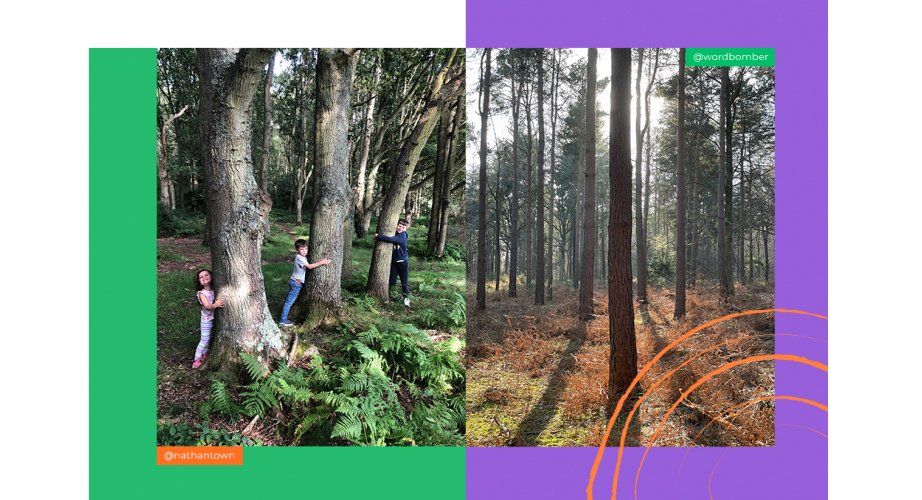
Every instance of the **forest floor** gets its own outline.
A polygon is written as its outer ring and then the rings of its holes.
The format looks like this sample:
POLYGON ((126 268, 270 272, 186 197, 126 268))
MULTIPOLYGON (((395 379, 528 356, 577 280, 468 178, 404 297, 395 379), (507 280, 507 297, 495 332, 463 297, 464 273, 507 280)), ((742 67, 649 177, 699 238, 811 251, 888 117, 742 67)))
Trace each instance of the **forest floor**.
MULTIPOLYGON (((290 445, 290 436, 283 436, 276 427, 285 427, 278 417, 268 415, 247 428, 253 420, 248 415, 233 419, 203 412, 202 406, 210 399, 212 375, 207 369, 207 363, 199 370, 192 369, 193 354, 199 339, 199 307, 196 302, 193 280, 196 270, 211 267, 210 251, 201 244, 202 236, 158 238, 157 280, 158 294, 157 357, 157 406, 158 444, 162 432, 183 432, 220 438, 207 440, 209 444, 290 445)), ((352 250, 354 277, 343 285, 342 296, 344 309, 339 333, 353 325, 393 324, 413 325, 436 342, 457 339, 464 343, 463 293, 465 263, 461 260, 426 261, 419 256, 419 239, 425 242, 425 226, 411 228, 411 268, 410 277, 412 308, 403 307, 397 288, 392 290, 390 303, 371 305, 371 300, 363 295, 371 258, 371 237, 354 241, 352 250), (460 326, 449 321, 451 298, 457 296, 461 311, 460 326)), ((263 274, 270 313, 277 321, 287 292, 294 254, 293 240, 307 237, 309 226, 273 220, 270 233, 263 246, 263 274)), ((335 358, 339 353, 327 351, 334 345, 328 339, 331 332, 318 330, 300 333, 301 339, 319 347, 324 359, 335 358)), ((329 444, 350 444, 341 440, 332 440, 329 444)), ((463 445, 463 424, 459 432, 463 445)), ((459 391, 463 392, 463 377, 459 391)))
MULTIPOLYGON (((610 414, 606 414, 609 347, 607 293, 595 293, 595 317, 584 325, 577 320, 578 292, 566 286, 554 286, 554 298, 543 306, 534 305, 534 292, 520 285, 518 297, 509 299, 505 281, 497 293, 489 283, 485 312, 469 306, 467 409, 468 413, 467 446, 537 446, 598 447, 602 441, 610 414)), ((628 410, 655 382, 687 360, 692 360, 655 389, 644 399, 627 430, 625 446, 646 446, 667 410, 691 384, 724 363, 753 355, 774 353, 774 315, 758 314, 722 322, 688 338, 653 365, 623 409, 608 442, 617 447, 628 410), (699 357, 693 355, 714 348, 699 357)), ((757 397, 774 394, 774 367, 770 361, 742 365, 713 378, 690 394, 667 420, 655 441, 655 446, 772 446, 774 442, 774 404, 769 400, 748 406, 736 413, 722 414, 724 410, 757 397)), ((702 283, 687 292, 687 317, 673 321, 674 290, 650 287, 648 304, 634 306, 639 369, 676 338, 697 326, 735 311, 773 308, 773 286, 738 286, 726 305, 722 306, 714 283, 702 283)))

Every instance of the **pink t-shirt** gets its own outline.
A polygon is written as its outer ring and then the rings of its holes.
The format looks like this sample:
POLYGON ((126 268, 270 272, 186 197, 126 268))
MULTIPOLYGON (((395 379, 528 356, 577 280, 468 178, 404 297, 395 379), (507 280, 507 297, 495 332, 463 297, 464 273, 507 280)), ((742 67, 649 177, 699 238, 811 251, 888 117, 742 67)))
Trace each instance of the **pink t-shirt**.
MULTIPOLYGON (((213 290, 203 290, 198 291, 196 297, 201 305, 200 295, 204 295, 208 302, 213 304, 215 298, 213 290)), ((201 321, 213 321, 214 317, 214 311, 202 307, 201 314, 201 321)))

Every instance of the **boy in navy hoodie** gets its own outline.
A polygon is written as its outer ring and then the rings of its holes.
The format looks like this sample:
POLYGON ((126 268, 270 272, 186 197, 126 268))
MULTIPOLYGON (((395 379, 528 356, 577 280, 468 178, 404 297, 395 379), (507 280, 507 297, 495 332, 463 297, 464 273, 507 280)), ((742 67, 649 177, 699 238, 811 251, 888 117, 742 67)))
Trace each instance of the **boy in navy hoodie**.
POLYGON ((409 297, 408 270, 407 230, 409 223, 404 219, 400 219, 397 224, 396 229, 396 235, 391 237, 374 233, 374 239, 391 243, 393 244, 393 250, 389 286, 394 286, 399 276, 402 285, 403 293, 403 302, 408 308, 410 304, 409 297))

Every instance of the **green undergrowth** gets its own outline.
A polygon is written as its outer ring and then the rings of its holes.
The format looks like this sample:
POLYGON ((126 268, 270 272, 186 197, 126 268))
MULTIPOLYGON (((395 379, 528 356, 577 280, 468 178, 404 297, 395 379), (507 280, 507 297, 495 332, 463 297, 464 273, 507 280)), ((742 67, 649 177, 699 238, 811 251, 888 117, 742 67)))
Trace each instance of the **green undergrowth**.
MULTIPOLYGON (((411 307, 404 307, 398 285, 392 288, 390 300, 382 302, 364 295, 372 252, 371 236, 353 241, 353 277, 342 282, 342 313, 337 326, 309 331, 296 327, 302 346, 315 345, 320 352, 294 367, 274 363, 268 370, 251 357, 242 357, 249 373, 240 380, 229 380, 189 368, 198 338, 199 308, 195 302, 192 274, 185 272, 162 272, 158 274, 158 386, 176 391, 158 395, 158 443, 223 443, 235 439, 243 425, 259 414, 259 422, 268 424, 257 434, 273 445, 379 445, 398 446, 465 445, 465 399, 466 373, 459 354, 465 347, 464 261, 449 257, 441 260, 427 260, 415 251, 425 247, 426 227, 421 224, 410 229, 410 267, 411 307)), ((308 237, 309 227, 274 219, 262 252, 264 282, 270 313, 277 322, 287 292, 294 254, 294 239, 308 237)))

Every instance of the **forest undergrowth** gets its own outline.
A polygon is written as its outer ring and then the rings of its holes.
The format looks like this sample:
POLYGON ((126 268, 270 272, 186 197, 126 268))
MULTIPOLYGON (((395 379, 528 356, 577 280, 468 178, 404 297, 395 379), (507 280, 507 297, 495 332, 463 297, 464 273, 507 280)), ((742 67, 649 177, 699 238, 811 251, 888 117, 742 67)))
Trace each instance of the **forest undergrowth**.
MULTIPOLYGON (((310 331, 294 327, 309 354, 291 366, 279 362, 266 370, 258 360, 242 357, 247 371, 236 380, 221 379, 205 365, 199 371, 190 367, 198 339, 198 308, 191 282, 197 268, 208 267, 209 255, 199 236, 158 239, 157 413, 158 445, 463 445, 465 428, 465 371, 462 360, 465 343, 464 272, 463 250, 444 260, 423 260, 421 251, 425 248, 425 224, 410 229, 411 285, 412 308, 404 307, 397 289, 392 290, 391 301, 382 304, 364 294, 372 246, 370 237, 353 242, 354 277, 343 282, 341 319, 336 326, 310 331)), ((262 252, 264 281, 270 312, 277 321, 288 288, 286 284, 292 268, 294 239, 307 236, 309 225, 299 226, 283 220, 274 220, 262 252)), ((449 246, 452 251, 462 248, 450 235, 449 246)))
MULTIPOLYGON (((518 298, 508 298, 505 283, 501 283, 499 292, 488 290, 486 311, 469 310, 467 365, 468 446, 597 446, 602 442, 610 414, 606 414, 609 346, 607 296, 603 293, 594 294, 595 317, 584 325, 578 322, 578 292, 568 287, 554 286, 554 299, 543 306, 535 306, 532 292, 521 287, 518 298)), ((736 318, 714 325, 681 342, 653 365, 627 402, 612 431, 608 445, 618 446, 627 413, 646 391, 650 391, 631 420, 626 437, 625 446, 647 446, 663 416, 684 391, 703 376, 728 362, 774 351, 774 317, 769 313, 736 318), (664 375, 677 368, 675 373, 653 388, 664 375)), ((774 403, 769 399, 724 413, 728 409, 758 397, 774 394, 774 367, 770 360, 742 365, 714 377, 689 394, 666 421, 652 445, 659 446, 770 446, 774 445, 774 403)), ((715 283, 701 283, 688 291, 686 318, 673 321, 674 297, 672 289, 650 287, 648 304, 634 305, 639 369, 682 334, 706 322, 737 311, 773 308, 773 287, 762 285, 737 286, 735 294, 722 304, 715 283)))

